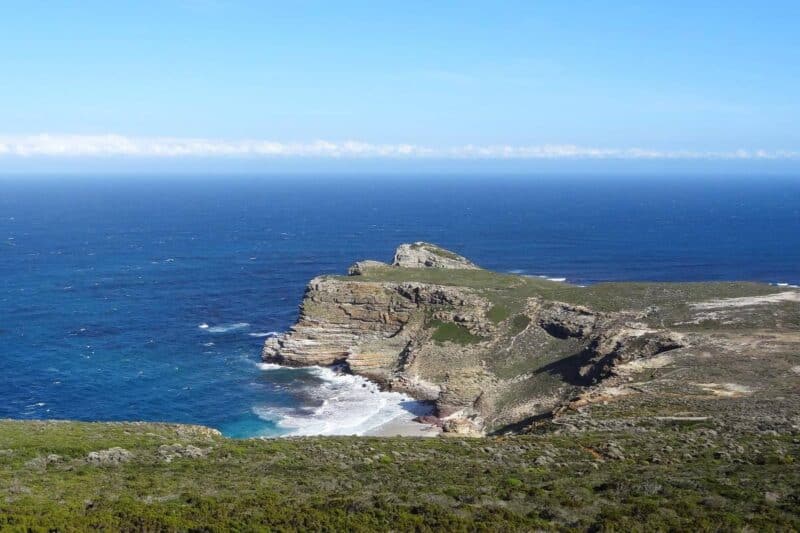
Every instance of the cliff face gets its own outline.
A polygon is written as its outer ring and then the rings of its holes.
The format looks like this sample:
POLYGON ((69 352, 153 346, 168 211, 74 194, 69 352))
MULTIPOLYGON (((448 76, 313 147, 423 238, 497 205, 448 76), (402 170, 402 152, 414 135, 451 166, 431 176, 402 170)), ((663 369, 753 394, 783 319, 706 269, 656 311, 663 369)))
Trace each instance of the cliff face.
POLYGON ((662 353, 683 354, 692 343, 703 344, 709 338, 676 329, 678 311, 685 312, 685 298, 678 284, 662 294, 657 287, 621 284, 612 291, 588 289, 537 279, 493 273, 480 269, 462 257, 426 243, 398 247, 393 266, 373 261, 356 263, 347 277, 317 277, 308 284, 299 319, 289 332, 265 341, 263 360, 293 366, 342 364, 355 373, 371 378, 389 389, 404 391, 418 398, 433 401, 447 431, 478 434, 550 415, 579 398, 608 400, 609 394, 628 395, 632 372, 647 369, 662 353), (431 252, 448 261, 430 260, 431 252))
MULTIPOLYGON (((267 339, 262 355, 265 360, 293 366, 346 364, 350 370, 397 389, 410 390, 417 396, 432 400, 438 399, 441 382, 436 376, 445 376, 447 367, 417 373, 416 357, 424 344, 431 342, 431 324, 437 321, 453 323, 475 334, 486 334, 495 328, 482 317, 489 303, 469 289, 409 282, 368 282, 346 279, 316 278, 309 283, 301 308, 300 319, 287 334, 267 339)), ((426 361, 435 367, 438 361, 426 361)))

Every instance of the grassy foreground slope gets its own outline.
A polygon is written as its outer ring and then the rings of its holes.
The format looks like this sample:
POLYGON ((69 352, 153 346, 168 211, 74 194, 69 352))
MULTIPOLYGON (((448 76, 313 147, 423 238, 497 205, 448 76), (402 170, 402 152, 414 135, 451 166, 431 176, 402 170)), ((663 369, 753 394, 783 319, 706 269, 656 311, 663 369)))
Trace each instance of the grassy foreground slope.
MULTIPOLYGON (((26 531, 106 529, 111 530, 410 530, 529 530, 533 529, 660 530, 800 530, 800 434, 738 429, 733 433, 709 420, 651 421, 621 430, 590 430, 480 439, 346 438, 306 438, 267 440, 230 440, 204 428, 163 424, 93 424, 70 422, 0 421, 0 529, 26 531)), ((602 405, 592 407, 602 418, 602 405)))

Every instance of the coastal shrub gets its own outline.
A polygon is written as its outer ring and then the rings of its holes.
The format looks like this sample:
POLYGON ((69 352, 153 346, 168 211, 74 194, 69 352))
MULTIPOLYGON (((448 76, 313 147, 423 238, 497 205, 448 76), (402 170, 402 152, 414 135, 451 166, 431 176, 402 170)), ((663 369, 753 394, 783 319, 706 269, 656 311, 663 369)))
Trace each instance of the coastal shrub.
POLYGON ((509 487, 514 488, 519 488, 523 486, 523 481, 517 478, 513 477, 509 477, 506 479, 506 483, 509 487))
POLYGON ((390 455, 382 454, 378 457, 378 461, 383 464, 390 464, 394 461, 390 455))
POLYGON ((564 434, 543 433, 475 439, 429 439, 366 437, 310 437, 240 440, 186 433, 169 424, 106 424, 0 421, 0 530, 25 531, 251 531, 255 530, 370 531, 467 531, 596 530, 619 531, 791 531, 800 530, 800 514, 797 509, 800 480, 796 467, 800 446, 795 434, 788 433, 767 439, 758 431, 733 433, 720 426, 712 433, 702 428, 654 424, 642 432, 612 429, 564 434), (117 447, 130 450, 135 458, 112 468, 96 468, 82 460, 89 452, 117 447), (214 449, 208 456, 164 462, 159 451, 166 442, 214 449), (611 441, 632 454, 629 461, 597 461, 594 450, 601 450, 611 441), (738 461, 722 463, 713 457, 716 450, 727 449, 733 438, 746 452, 737 455, 738 461), (52 455, 63 458, 42 468, 24 466, 32 459, 52 455), (545 450, 553 454, 555 462, 544 467, 534 466, 545 450), (657 453, 663 460, 655 464, 648 460, 657 453))

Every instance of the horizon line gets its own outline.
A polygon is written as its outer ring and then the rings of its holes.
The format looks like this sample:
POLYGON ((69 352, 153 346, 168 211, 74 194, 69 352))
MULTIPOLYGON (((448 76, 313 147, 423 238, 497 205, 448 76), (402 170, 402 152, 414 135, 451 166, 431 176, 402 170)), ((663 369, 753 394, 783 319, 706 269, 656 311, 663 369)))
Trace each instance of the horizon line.
POLYGON ((667 150, 633 147, 624 148, 583 146, 575 144, 549 144, 527 145, 499 144, 468 144, 446 147, 440 147, 406 143, 375 143, 353 140, 338 141, 316 140, 309 142, 286 142, 255 139, 230 140, 194 137, 142 137, 117 134, 85 135, 81 134, 55 134, 43 133, 31 135, 0 135, 0 158, 28 159, 45 158, 110 158, 114 157, 168 159, 234 158, 255 159, 330 159, 454 160, 582 160, 765 161, 785 161, 800 160, 800 150, 737 149, 733 150, 667 150))

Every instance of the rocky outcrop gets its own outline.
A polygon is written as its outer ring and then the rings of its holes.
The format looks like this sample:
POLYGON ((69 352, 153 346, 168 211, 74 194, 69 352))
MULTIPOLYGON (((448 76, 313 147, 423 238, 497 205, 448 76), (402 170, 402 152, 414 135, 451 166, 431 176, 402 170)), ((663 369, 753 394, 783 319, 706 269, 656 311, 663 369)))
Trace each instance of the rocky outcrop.
POLYGON ((184 458, 193 459, 201 459, 206 457, 211 450, 211 448, 200 448, 190 444, 186 445, 182 445, 181 443, 175 443, 171 444, 165 444, 158 447, 158 457, 164 462, 169 463, 176 459, 184 458))
POLYGON ((88 454, 85 461, 89 464, 97 466, 116 466, 131 461, 134 457, 133 453, 121 447, 115 447, 98 451, 93 451, 88 454))
POLYGON ((537 324, 554 337, 565 339, 570 337, 579 338, 585 338, 592 334, 601 316, 587 307, 571 305, 557 302, 545 304, 538 300, 531 300, 528 306, 528 314, 537 318, 537 324))
POLYGON ((392 264, 394 266, 408 268, 435 268, 458 269, 478 269, 479 267, 464 257, 430 243, 422 242, 416 242, 411 244, 402 244, 396 250, 392 264))
POLYGON ((485 430, 481 421, 476 418, 456 417, 452 417, 443 421, 442 427, 446 436, 455 436, 480 437, 485 435, 485 430))
POLYGON ((615 374, 616 367, 638 359, 650 357, 669 350, 680 348, 686 344, 684 336, 675 332, 650 328, 646 324, 636 321, 641 318, 641 313, 622 312, 610 313, 596 312, 589 308, 557 302, 547 302, 537 299, 531 299, 528 303, 527 314, 535 319, 537 324, 551 336, 562 339, 573 338, 580 339, 586 342, 577 372, 586 385, 594 384, 615 374))
POLYGON ((349 277, 317 277, 308 284, 297 322, 287 333, 266 340, 263 350, 264 361, 293 366, 341 364, 352 372, 373 379, 386 388, 406 392, 417 398, 432 401, 444 431, 464 435, 475 435, 549 412, 581 391, 614 376, 618 366, 640 358, 646 358, 684 345, 680 336, 670 331, 654 329, 638 321, 642 315, 630 312, 600 313, 588 307, 531 296, 517 298, 512 286, 504 295, 518 303, 497 303, 495 288, 481 286, 476 280, 467 286, 444 285, 414 281, 409 268, 460 268, 474 270, 478 267, 458 255, 423 243, 399 246, 393 264, 401 269, 374 261, 361 261, 350 268, 349 277), (370 269, 382 269, 381 276, 369 277, 370 269), (521 305, 516 313, 505 305, 521 305), (374 281, 389 278, 396 271, 395 281, 374 281))
POLYGON ((655 330, 640 326, 630 327, 626 326, 610 329, 590 338, 590 342, 585 352, 587 356, 579 372, 589 383, 594 384, 615 375, 617 367, 638 359, 645 359, 667 351, 683 347, 685 343, 684 337, 677 333, 669 331, 655 330))

